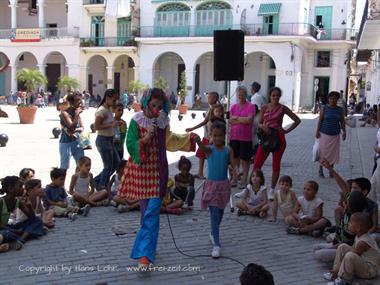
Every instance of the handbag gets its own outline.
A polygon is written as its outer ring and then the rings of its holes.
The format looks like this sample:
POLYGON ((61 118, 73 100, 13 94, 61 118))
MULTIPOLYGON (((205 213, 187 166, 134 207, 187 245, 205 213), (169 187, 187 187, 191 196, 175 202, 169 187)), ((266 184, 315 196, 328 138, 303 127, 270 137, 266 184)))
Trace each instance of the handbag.
POLYGON ((313 144, 312 155, 312 161, 314 162, 318 162, 320 158, 320 152, 319 143, 319 139, 316 139, 314 145, 313 144))
POLYGON ((265 152, 273 152, 277 150, 277 149, 281 147, 281 142, 279 137, 279 133, 278 129, 270 128, 271 132, 270 134, 266 134, 261 128, 259 128, 257 134, 261 144, 265 152))

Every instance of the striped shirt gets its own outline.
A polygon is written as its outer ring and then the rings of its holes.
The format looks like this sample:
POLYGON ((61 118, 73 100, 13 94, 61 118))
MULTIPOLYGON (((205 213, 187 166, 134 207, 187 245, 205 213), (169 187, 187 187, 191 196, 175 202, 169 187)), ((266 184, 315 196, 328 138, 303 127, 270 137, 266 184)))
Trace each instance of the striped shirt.
POLYGON ((342 108, 337 106, 335 107, 331 107, 327 105, 325 106, 324 107, 324 114, 320 132, 324 133, 324 134, 333 136, 339 134, 341 130, 340 122, 342 118, 343 114, 343 110, 342 108))

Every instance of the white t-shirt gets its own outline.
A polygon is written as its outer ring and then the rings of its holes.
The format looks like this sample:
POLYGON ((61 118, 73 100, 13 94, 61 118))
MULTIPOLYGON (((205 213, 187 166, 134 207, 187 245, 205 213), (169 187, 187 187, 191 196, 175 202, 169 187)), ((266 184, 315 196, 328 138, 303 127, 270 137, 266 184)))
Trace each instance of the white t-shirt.
POLYGON ((252 206, 255 206, 262 202, 262 196, 263 192, 265 192, 264 195, 266 195, 266 187, 264 186, 260 186, 260 188, 258 192, 256 194, 251 184, 248 184, 245 190, 246 193, 248 190, 248 204, 252 206))
POLYGON ((310 201, 306 200, 307 199, 303 196, 299 196, 301 197, 298 197, 298 202, 299 202, 301 206, 301 210, 302 214, 311 218, 315 217, 317 207, 318 208, 322 203, 323 205, 323 200, 317 197, 310 201))
POLYGON ((251 102, 252 104, 256 104, 259 109, 261 109, 262 106, 267 103, 266 100, 266 98, 261 94, 257 92, 251 97, 251 102))
MULTIPOLYGON (((112 111, 110 108, 105 108, 104 106, 100 106, 96 112, 94 116, 103 118, 103 124, 106 125, 113 123, 114 119, 112 111)), ((109 137, 113 137, 114 135, 114 129, 113 127, 109 127, 109 128, 97 131, 98 135, 109 137)))

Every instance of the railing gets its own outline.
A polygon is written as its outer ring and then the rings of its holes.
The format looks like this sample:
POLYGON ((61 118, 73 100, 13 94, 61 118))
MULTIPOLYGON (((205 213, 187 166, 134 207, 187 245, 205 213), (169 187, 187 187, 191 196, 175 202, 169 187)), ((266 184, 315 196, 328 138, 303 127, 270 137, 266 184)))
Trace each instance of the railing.
POLYGON ((83 0, 83 5, 87 5, 98 4, 104 4, 105 2, 105 0, 83 0))
MULTIPOLYGON (((35 28, 40 31, 40 39, 52 39, 69 38, 73 38, 71 37, 78 38, 79 36, 79 28, 49 28, 45 28, 41 29, 35 28)), ((1 30, 0 31, 0 39, 14 39, 16 34, 16 30, 14 29, 3 29, 1 30)))
POLYGON ((105 47, 126 46, 137 46, 137 44, 133 36, 129 36, 131 37, 99 37, 81 38, 80 41, 80 46, 83 47, 105 47))
POLYGON ((180 26, 164 27, 160 26, 148 27, 141 27, 139 36, 144 37, 192 37, 213 36, 213 30, 239 29, 243 30, 246 36, 310 36, 319 40, 356 40, 356 31, 349 29, 338 29, 322 30, 310 24, 302 23, 281 23, 277 26, 269 26, 262 24, 231 25, 187 26, 180 26))

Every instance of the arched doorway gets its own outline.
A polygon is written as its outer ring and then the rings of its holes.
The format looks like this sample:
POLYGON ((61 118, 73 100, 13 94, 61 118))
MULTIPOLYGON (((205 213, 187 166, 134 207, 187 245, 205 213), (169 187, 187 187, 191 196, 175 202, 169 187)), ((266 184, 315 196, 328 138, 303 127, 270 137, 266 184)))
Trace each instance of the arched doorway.
POLYGON ((10 76, 11 76, 10 72, 10 68, 8 67, 10 62, 9 58, 5 54, 0 52, 0 96, 6 96, 8 92, 7 90, 10 90, 10 86, 7 86, 9 81, 11 81, 10 76))
POLYGON ((168 53, 161 54, 156 60, 153 66, 153 80, 155 83, 158 79, 162 78, 168 82, 168 94, 172 93, 177 94, 179 87, 181 73, 185 71, 186 67, 182 57, 175 53, 171 52, 166 52, 168 53))
POLYGON ((129 82, 133 80, 134 80, 134 70, 135 64, 132 58, 126 55, 121 55, 115 59, 113 66, 114 68, 114 89, 117 90, 118 94, 121 94, 128 90, 129 82))
POLYGON ((180 3, 169 3, 161 5, 157 10, 156 15, 154 21, 154 36, 162 37, 169 36, 167 37, 187 36, 189 35, 190 25, 190 8, 186 4, 180 3))
POLYGON ((200 4, 196 7, 195 18, 195 34, 198 36, 212 36, 214 30, 224 30, 232 28, 233 20, 232 9, 231 5, 225 2, 219 1, 206 1, 200 4))
POLYGON ((57 85, 58 81, 61 76, 67 76, 68 72, 68 69, 66 65, 67 65, 65 57, 59 52, 51 52, 45 57, 44 62, 44 67, 46 76, 48 80, 47 91, 50 91, 53 95, 57 90, 57 85))
POLYGON ((250 96, 250 85, 256 80, 261 86, 260 94, 267 96, 269 89, 276 85, 276 64, 271 56, 264 52, 255 52, 248 54, 245 58, 245 71, 243 84, 247 86, 250 96))
MULTIPOLYGON (((23 52, 17 57, 15 62, 17 67, 17 71, 18 71, 24 68, 33 69, 37 69, 38 67, 38 63, 36 58, 32 53, 28 52, 23 52)), ((17 90, 25 90, 25 87, 23 82, 18 81, 17 84, 17 90)))
POLYGON ((95 55, 88 60, 87 67, 87 75, 88 91, 98 99, 98 95, 102 98, 104 93, 107 88, 107 68, 106 70, 107 64, 105 58, 99 55, 95 55))
POLYGON ((200 94, 202 97, 202 101, 207 102, 206 94, 207 92, 214 91, 218 92, 221 97, 226 93, 226 85, 224 81, 213 81, 213 75, 214 57, 212 52, 207 52, 200 56, 197 60, 194 68, 195 72, 194 89, 194 94, 200 94))

